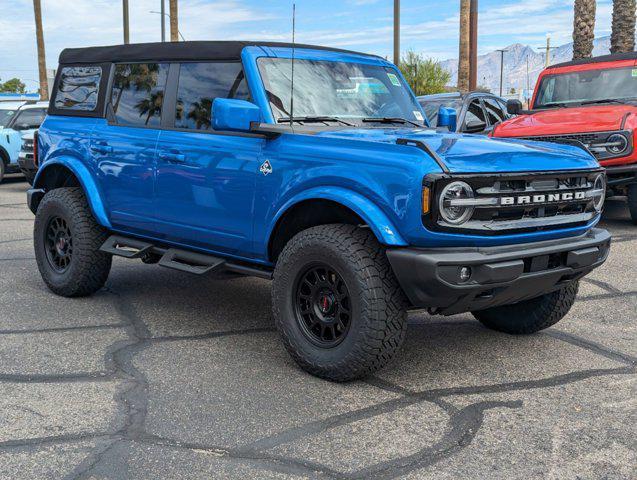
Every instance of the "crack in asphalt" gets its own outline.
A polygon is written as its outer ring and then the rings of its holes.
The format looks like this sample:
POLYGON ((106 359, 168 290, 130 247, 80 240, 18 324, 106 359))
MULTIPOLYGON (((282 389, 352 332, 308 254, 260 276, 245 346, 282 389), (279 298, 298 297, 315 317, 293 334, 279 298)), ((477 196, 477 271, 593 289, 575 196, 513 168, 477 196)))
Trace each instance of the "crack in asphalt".
POLYGON ((617 294, 621 294, 626 293, 618 289, 610 284, 606 282, 586 277, 582 280, 585 282, 597 286, 610 293, 617 294))
POLYGON ((54 333, 67 332, 91 330, 97 330, 118 329, 127 326, 123 323, 115 323, 117 324, 93 325, 64 327, 57 327, 37 329, 22 329, 0 330, 0 335, 30 334, 47 333, 54 333))
POLYGON ((32 236, 27 238, 24 238, 8 240, 0 241, 0 244, 16 243, 29 240, 33 240, 32 236))

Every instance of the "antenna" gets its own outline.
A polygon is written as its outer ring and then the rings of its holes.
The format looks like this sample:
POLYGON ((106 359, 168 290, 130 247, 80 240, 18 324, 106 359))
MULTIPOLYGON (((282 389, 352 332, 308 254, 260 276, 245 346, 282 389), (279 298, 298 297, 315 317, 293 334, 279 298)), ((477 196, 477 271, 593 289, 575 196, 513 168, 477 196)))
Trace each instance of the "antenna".
POLYGON ((292 50, 291 73, 291 88, 290 111, 290 125, 293 132, 294 130, 294 74, 295 52, 295 29, 296 9, 296 5, 297 4, 293 3, 292 26, 292 50))

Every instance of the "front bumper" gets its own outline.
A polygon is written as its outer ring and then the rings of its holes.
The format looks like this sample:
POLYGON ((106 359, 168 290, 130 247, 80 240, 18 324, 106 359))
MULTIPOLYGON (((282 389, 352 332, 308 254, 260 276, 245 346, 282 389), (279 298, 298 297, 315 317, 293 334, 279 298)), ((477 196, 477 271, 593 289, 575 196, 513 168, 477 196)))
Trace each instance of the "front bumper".
POLYGON ((609 187, 622 187, 633 183, 637 183, 637 162, 636 164, 612 166, 606 167, 607 183, 609 187))
POLYGON ((18 160, 18 165, 21 172, 26 175, 34 175, 38 169, 34 162, 34 158, 32 153, 28 153, 20 152, 18 160))
POLYGON ((569 283, 584 276, 604 262, 608 256, 611 238, 608 231, 594 228, 579 237, 526 244, 480 248, 400 249, 387 249, 387 255, 397 279, 414 308, 429 308, 434 313, 446 315, 479 310, 529 299, 554 291, 569 283), (464 282, 460 280, 460 270, 464 267, 471 268, 471 277, 464 282))

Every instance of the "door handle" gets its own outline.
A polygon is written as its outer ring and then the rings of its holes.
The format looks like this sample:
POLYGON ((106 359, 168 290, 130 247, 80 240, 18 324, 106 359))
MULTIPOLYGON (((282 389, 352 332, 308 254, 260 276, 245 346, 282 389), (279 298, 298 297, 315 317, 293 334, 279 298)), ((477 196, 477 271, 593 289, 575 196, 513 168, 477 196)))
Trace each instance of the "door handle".
POLYGON ((184 154, 176 152, 160 152, 158 156, 160 160, 171 163, 183 164, 187 160, 184 154))
POLYGON ((112 153, 113 151, 113 147, 105 143, 99 143, 91 145, 90 150, 95 153, 101 154, 105 154, 112 153))

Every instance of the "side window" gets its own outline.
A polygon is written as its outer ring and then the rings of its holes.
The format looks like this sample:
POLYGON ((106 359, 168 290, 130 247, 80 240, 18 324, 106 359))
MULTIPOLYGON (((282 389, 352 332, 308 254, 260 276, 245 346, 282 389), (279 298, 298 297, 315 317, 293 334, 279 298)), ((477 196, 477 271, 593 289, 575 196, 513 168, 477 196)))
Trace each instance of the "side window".
POLYGON ((202 130, 210 130, 212 126, 211 112, 212 104, 215 98, 226 98, 249 99, 249 92, 243 72, 241 63, 236 62, 230 63, 181 63, 177 93, 177 99, 175 115, 175 128, 202 130))
POLYGON ((490 125, 494 125, 498 122, 502 121, 506 119, 506 115, 499 103, 493 99, 489 98, 483 98, 484 105, 488 116, 490 125))
POLYGON ((94 111, 97 105, 99 88, 102 72, 102 68, 98 66, 84 66, 80 67, 63 67, 60 73, 58 89, 55 95, 54 108, 62 110, 89 111, 94 111))
POLYGON ((115 68, 111 100, 116 122, 121 125, 142 126, 160 126, 162 107, 169 65, 154 63, 140 63, 138 64, 118 64, 115 68))
POLYGON ((18 130, 34 129, 39 127, 44 120, 46 113, 45 109, 32 108, 19 111, 18 115, 14 117, 14 119, 11 125, 13 129, 18 130))
POLYGON ((465 127, 471 123, 477 122, 481 122, 486 123, 486 119, 485 114, 481 106, 480 101, 476 99, 472 101, 469 105, 465 118, 465 127))

